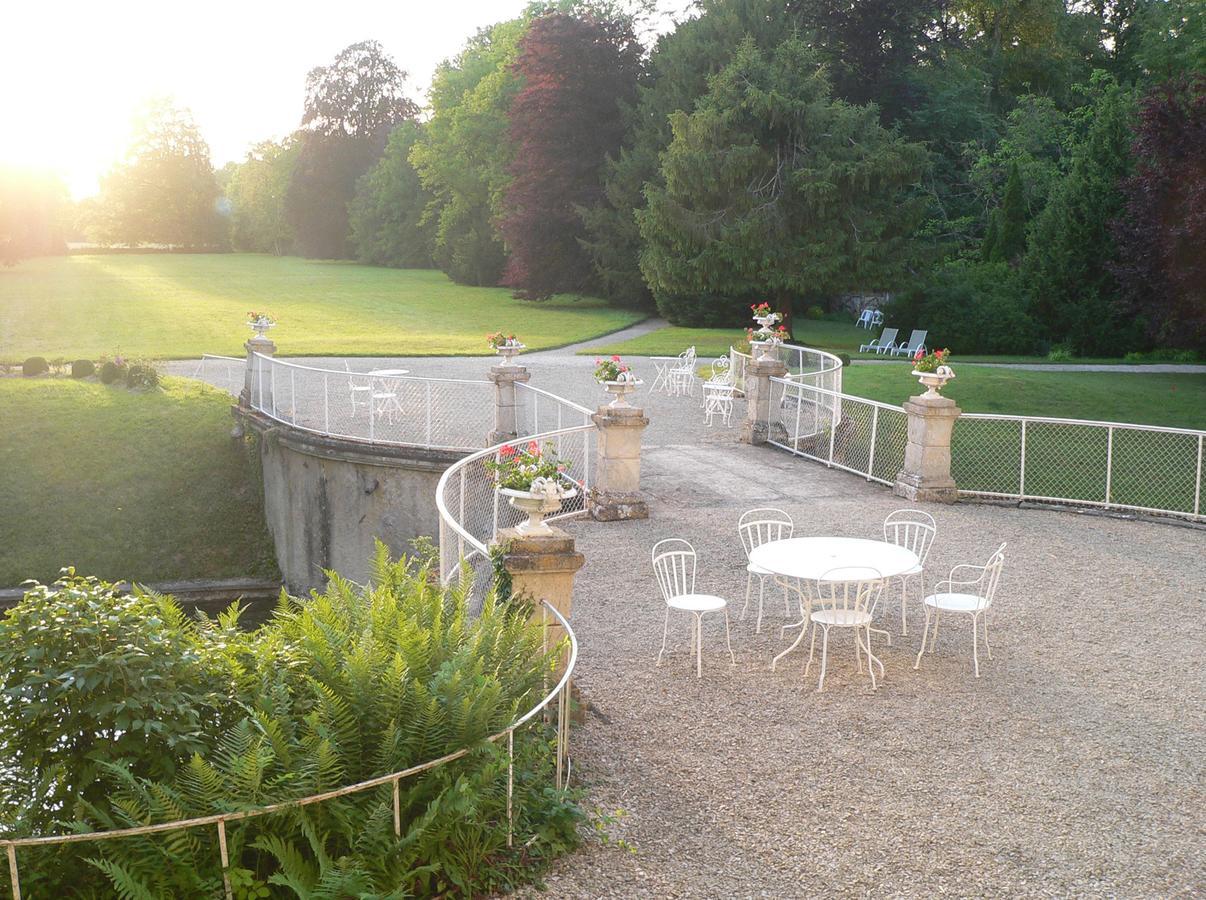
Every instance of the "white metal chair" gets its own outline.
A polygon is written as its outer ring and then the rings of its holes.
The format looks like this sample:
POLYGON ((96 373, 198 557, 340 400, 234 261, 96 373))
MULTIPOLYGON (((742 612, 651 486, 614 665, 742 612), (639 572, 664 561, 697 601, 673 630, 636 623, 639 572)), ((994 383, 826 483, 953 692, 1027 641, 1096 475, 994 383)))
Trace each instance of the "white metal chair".
POLYGON ((883 589, 884 581, 880 573, 870 566, 832 568, 818 579, 814 589, 816 598, 810 617, 813 628, 809 659, 805 668, 805 678, 808 674, 815 655, 815 640, 818 627, 823 631, 823 651, 817 693, 822 692, 827 669, 827 653, 830 628, 854 628, 856 641, 855 646, 858 671, 862 672, 862 652, 867 652, 868 668, 873 690, 877 687, 874 665, 879 665, 881 678, 884 674, 883 664, 874 654, 871 647, 871 634, 872 612, 883 589))
POLYGON ((726 600, 716 595, 695 593, 697 553, 688 541, 677 538, 669 538, 655 543, 651 553, 653 569, 666 606, 662 646, 657 659, 659 667, 666 650, 669 616, 672 609, 690 612, 695 619, 692 629, 692 649, 696 657, 697 678, 702 676, 702 618, 705 613, 719 610, 724 613, 727 648, 734 666, 736 662, 732 649, 726 600))
POLYGON ((650 394, 664 388, 667 393, 671 392, 669 374, 671 367, 679 361, 679 357, 654 356, 649 358, 655 369, 655 377, 650 390, 650 394))
POLYGON ((901 634, 907 637, 907 590, 909 579, 918 576, 922 585, 921 596, 924 596, 924 566, 937 532, 936 523, 932 516, 924 511, 909 509, 900 509, 889 514, 883 522, 884 540, 908 549, 918 556, 919 566, 892 578, 899 581, 901 588, 901 634))
MULTIPOLYGON (((775 578, 773 573, 748 561, 751 552, 764 543, 791 538, 794 532, 794 523, 790 515, 781 509, 765 507, 748 510, 740 516, 737 528, 747 557, 747 586, 745 602, 739 619, 744 620, 751 598, 753 578, 757 577, 759 581, 758 612, 755 632, 760 634, 763 611, 763 603, 766 581, 775 578)), ((784 586, 785 614, 790 616, 790 602, 787 588, 784 586)))
POLYGON ((893 350, 897 346, 896 341, 898 334, 898 329, 894 328, 885 328, 878 337, 865 344, 860 345, 859 352, 873 352, 880 354, 893 350))
POLYGON ((668 372, 669 388, 672 396, 692 395, 695 380, 696 348, 692 346, 679 355, 677 362, 672 364, 668 372))
POLYGON ((988 642, 987 612, 992 606, 1004 564, 1006 546, 1004 542, 983 566, 962 564, 952 568, 947 579, 938 583, 934 594, 924 597, 923 602, 926 612, 926 628, 914 668, 919 668, 929 630, 930 614, 934 611, 934 626, 930 642, 930 652, 933 652, 937 637, 941 612, 969 614, 972 618, 973 630, 973 657, 975 676, 979 678, 978 653, 978 629, 983 619, 985 648, 991 661, 991 649, 988 642), (957 572, 965 577, 957 578, 957 572))
POLYGON ((711 426, 715 417, 719 416, 725 426, 730 426, 734 405, 734 382, 728 355, 717 358, 712 364, 710 379, 703 383, 701 391, 706 425, 711 426))
POLYGON ((863 310, 856 322, 856 327, 872 328, 882 323, 883 319, 882 313, 878 310, 872 308, 868 308, 863 310))
POLYGON ((920 330, 914 329, 906 343, 897 346, 888 352, 894 356, 914 356, 918 350, 925 351, 925 344, 928 334, 928 330, 920 330))
POLYGON ((351 415, 354 417, 359 406, 373 412, 373 380, 370 375, 353 372, 345 359, 344 361, 345 370, 348 374, 348 385, 351 415))

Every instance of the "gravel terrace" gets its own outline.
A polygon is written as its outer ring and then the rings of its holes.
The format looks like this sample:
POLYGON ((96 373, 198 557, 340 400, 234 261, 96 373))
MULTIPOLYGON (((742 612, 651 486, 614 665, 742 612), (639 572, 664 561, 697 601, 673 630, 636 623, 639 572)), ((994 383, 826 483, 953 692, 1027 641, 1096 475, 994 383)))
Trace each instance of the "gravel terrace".
MULTIPOLYGON (((605 829, 636 849, 594 843, 556 864, 540 897, 802 897, 819 895, 994 896, 1196 896, 1206 892, 1206 782, 1202 760, 1205 689, 1199 666, 1206 644, 1206 530, 1087 514, 970 504, 929 508, 939 523, 927 577, 940 578, 957 562, 982 563, 1003 540, 1009 542, 1005 572, 990 623, 993 657, 972 677, 969 621, 944 620, 937 650, 913 670, 923 614, 913 600, 908 638, 900 638, 897 603, 885 617, 894 645, 875 640, 887 673, 877 693, 855 670, 851 635, 835 631, 825 694, 815 694, 816 669, 804 680, 805 651, 769 670, 784 618, 781 594, 768 590, 763 634, 755 635, 752 615, 738 622, 745 586, 744 558, 735 528, 740 512, 758 505, 780 506, 794 517, 797 535, 879 536, 883 516, 902 505, 886 488, 776 450, 736 444, 736 428, 703 428, 699 400, 642 394, 650 419, 642 473, 652 517, 642 523, 568 523, 587 561, 577 580, 573 620, 582 645, 577 682, 592 708, 572 736, 575 781, 587 789, 587 805, 622 815, 605 829), (723 652, 723 619, 705 618, 703 679, 697 680, 687 653, 689 615, 671 621, 674 655, 655 667, 664 610, 649 568, 649 547, 666 536, 687 537, 700 553, 699 589, 730 598, 737 666, 723 652)), ((526 356, 535 384, 592 406, 600 397, 590 378, 591 362, 568 349, 526 356)), ((405 363, 417 374, 465 374, 489 359, 353 360, 353 367, 405 363)))

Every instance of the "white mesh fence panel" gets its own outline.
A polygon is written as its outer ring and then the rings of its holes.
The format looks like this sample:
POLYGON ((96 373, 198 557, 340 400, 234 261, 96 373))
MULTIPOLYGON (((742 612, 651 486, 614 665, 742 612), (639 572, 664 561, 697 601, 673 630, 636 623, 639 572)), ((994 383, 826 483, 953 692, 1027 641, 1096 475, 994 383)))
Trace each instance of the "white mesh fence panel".
POLYGON ((494 387, 489 381, 380 375, 303 366, 256 354, 253 361, 251 407, 272 418, 307 431, 363 441, 451 449, 475 449, 484 446, 494 423, 494 387))

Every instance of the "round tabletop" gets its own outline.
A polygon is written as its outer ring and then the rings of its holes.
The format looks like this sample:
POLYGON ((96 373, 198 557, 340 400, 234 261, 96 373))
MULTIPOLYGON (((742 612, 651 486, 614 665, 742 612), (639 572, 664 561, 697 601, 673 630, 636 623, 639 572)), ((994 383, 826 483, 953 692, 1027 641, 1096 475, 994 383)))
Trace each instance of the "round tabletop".
POLYGON ((398 377, 408 375, 411 370, 403 369, 379 369, 377 370, 372 370, 366 374, 371 376, 388 377, 398 377))
POLYGON ((769 542, 754 549, 749 556, 750 562, 777 575, 791 578, 816 581, 831 570, 839 568, 872 568, 885 578, 905 574, 919 565, 919 559, 916 554, 906 548, 888 542, 856 538, 832 537, 802 537, 769 542))

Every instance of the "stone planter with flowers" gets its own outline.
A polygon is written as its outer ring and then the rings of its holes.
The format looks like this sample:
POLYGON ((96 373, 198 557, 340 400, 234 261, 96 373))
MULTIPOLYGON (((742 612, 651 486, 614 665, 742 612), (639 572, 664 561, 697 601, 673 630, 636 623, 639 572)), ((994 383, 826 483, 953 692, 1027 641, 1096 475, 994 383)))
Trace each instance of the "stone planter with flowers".
POLYGON ((927 390, 921 396, 929 399, 940 398, 940 392, 947 382, 955 377, 953 370, 948 364, 950 357, 950 349, 935 350, 927 355, 923 349, 919 349, 912 360, 913 367, 912 373, 927 390))
POLYGON ((594 378, 604 386, 605 391, 615 396, 607 408, 631 408, 626 397, 637 389, 643 382, 637 378, 628 365, 623 362, 620 356, 614 355, 607 359, 596 357, 594 378))
POLYGON ((560 511, 563 501, 577 495, 577 484, 568 476, 569 464, 558 458, 549 444, 542 448, 536 441, 531 441, 520 448, 509 444, 499 448, 497 460, 485 460, 486 467, 493 475, 496 488, 512 506, 528 516, 527 520, 516 526, 515 530, 523 536, 547 536, 553 533, 544 518, 560 511))

